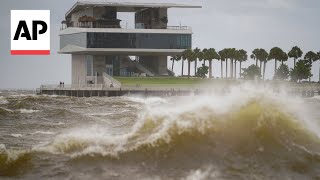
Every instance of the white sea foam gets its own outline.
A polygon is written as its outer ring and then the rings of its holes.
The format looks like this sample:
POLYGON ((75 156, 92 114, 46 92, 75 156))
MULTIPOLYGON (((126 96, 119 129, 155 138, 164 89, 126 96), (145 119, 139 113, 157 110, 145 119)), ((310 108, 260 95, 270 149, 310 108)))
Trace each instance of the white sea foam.
POLYGON ((108 112, 110 113, 92 113, 86 114, 89 116, 108 116, 114 114, 113 112, 108 112))
POLYGON ((182 178, 182 180, 199 180, 216 179, 221 179, 218 177, 221 177, 221 172, 217 171, 214 171, 212 167, 208 167, 208 168, 194 170, 190 172, 186 178, 182 178))
POLYGON ((25 109, 19 109, 19 112, 22 114, 30 114, 34 113, 39 112, 39 110, 25 109))
POLYGON ((14 111, 11 110, 6 108, 0 107, 0 109, 1 109, 9 113, 13 113, 14 111))
POLYGON ((15 95, 11 95, 9 96, 15 98, 24 97, 37 97, 37 95, 33 94, 13 94, 15 95))
POLYGON ((12 137, 19 138, 23 137, 23 135, 21 134, 11 134, 12 137))
POLYGON ((61 126, 59 125, 65 125, 65 123, 61 122, 59 122, 53 125, 61 126))
POLYGON ((48 131, 37 131, 33 133, 30 134, 33 135, 41 134, 46 135, 52 135, 56 134, 56 133, 48 131))
POLYGON ((162 104, 167 103, 167 100, 163 98, 157 97, 143 98, 145 97, 128 97, 128 100, 131 101, 144 104, 149 105, 162 104))
POLYGON ((4 105, 9 103, 6 99, 5 97, 1 96, 0 97, 0 105, 4 105))
POLYGON ((320 96, 314 96, 313 99, 320 100, 320 96))
POLYGON ((5 150, 6 149, 6 145, 4 144, 0 144, 0 150, 5 150))
MULTIPOLYGON (((314 123, 314 119, 308 115, 308 109, 301 98, 289 97, 285 91, 281 91, 278 93, 273 92, 273 89, 266 87, 248 84, 243 84, 229 89, 229 93, 224 95, 212 93, 213 94, 198 96, 191 96, 180 98, 172 99, 173 102, 169 103, 167 99, 161 98, 129 98, 131 101, 145 104, 144 110, 138 113, 138 119, 130 132, 120 135, 113 135, 108 131, 106 127, 98 126, 75 128, 59 135, 49 144, 43 148, 46 151, 57 153, 67 153, 73 156, 85 155, 98 153, 102 155, 118 156, 121 153, 134 150, 138 148, 142 145, 154 146, 160 139, 166 142, 170 143, 170 136, 169 132, 174 126, 176 131, 183 131, 194 128, 201 133, 205 133, 205 128, 208 122, 213 116, 222 117, 240 109, 244 106, 253 101, 257 101, 264 107, 268 108, 270 105, 278 107, 281 112, 286 112, 297 119, 309 129, 319 136, 320 130, 318 126, 314 123), (156 126, 156 128, 151 127, 156 126)), ((196 175, 204 173, 195 172, 196 175)), ((270 113, 270 110, 265 113, 270 113)))

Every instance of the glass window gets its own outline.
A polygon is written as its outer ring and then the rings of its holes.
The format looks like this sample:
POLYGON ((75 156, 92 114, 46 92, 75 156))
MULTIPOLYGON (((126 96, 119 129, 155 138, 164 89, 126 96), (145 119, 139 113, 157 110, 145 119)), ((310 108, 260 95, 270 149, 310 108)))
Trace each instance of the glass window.
POLYGON ((88 48, 129 48, 152 49, 184 49, 191 48, 191 34, 164 34, 142 33, 97 33, 89 32, 87 38, 88 44, 88 48))

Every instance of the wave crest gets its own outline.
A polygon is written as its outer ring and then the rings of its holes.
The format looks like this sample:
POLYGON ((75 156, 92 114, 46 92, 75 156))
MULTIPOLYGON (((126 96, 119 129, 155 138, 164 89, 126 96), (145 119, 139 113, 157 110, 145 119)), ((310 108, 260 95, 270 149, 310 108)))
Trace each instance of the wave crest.
POLYGON ((6 147, 1 147, 0 152, 0 176, 15 176, 23 173, 27 171, 32 165, 30 161, 32 157, 32 153, 30 151, 16 150, 8 150, 4 148, 6 147))
POLYGON ((75 157, 90 155, 99 155, 120 158, 125 157, 132 153, 139 154, 148 154, 154 158, 161 158, 163 155, 168 156, 172 153, 178 154, 183 152, 198 153, 201 146, 203 153, 239 153, 249 155, 253 153, 268 153, 272 154, 276 152, 282 153, 297 149, 300 153, 301 148, 297 148, 297 145, 310 149, 314 148, 310 144, 317 145, 318 148, 320 144, 317 135, 310 131, 305 124, 300 121, 292 114, 283 109, 282 105, 265 99, 249 98, 249 100, 238 106, 231 106, 228 111, 222 111, 209 106, 197 106, 193 109, 190 107, 180 111, 163 113, 161 108, 156 109, 147 109, 144 113, 140 114, 136 123, 132 130, 128 133, 121 135, 111 135, 103 128, 95 127, 84 129, 77 129, 65 134, 57 136, 55 140, 44 148, 47 151, 65 154, 75 157))

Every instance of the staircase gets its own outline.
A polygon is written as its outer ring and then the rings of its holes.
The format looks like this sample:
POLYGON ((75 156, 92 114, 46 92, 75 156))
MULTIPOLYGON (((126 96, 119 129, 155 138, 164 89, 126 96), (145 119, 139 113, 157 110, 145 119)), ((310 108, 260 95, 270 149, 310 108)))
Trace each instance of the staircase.
POLYGON ((168 72, 169 76, 173 76, 174 78, 175 74, 173 71, 172 71, 168 69, 168 72))
POLYGON ((103 74, 103 78, 104 84, 106 87, 110 87, 112 83, 113 87, 114 88, 121 88, 121 83, 117 80, 115 79, 111 76, 104 72, 103 74))
POLYGON ((136 67, 136 68, 145 73, 146 73, 147 76, 154 77, 155 76, 154 73, 153 73, 148 69, 136 61, 132 61, 136 67))

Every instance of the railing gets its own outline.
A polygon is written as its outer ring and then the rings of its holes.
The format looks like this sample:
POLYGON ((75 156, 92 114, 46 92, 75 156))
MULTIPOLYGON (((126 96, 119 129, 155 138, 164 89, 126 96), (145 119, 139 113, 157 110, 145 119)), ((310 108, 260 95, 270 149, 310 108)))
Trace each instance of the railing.
POLYGON ((40 90, 40 91, 45 90, 102 90, 104 86, 102 85, 104 84, 78 84, 66 85, 62 85, 56 84, 58 85, 41 85, 40 90))
POLYGON ((137 68, 147 74, 147 75, 152 77, 155 76, 154 73, 153 73, 148 69, 147 68, 136 61, 131 61, 135 64, 136 68, 137 68))
POLYGON ((191 27, 187 26, 145 26, 137 28, 122 28, 121 26, 117 25, 111 25, 95 24, 96 25, 88 24, 83 24, 81 25, 77 24, 75 25, 70 25, 66 26, 66 25, 61 27, 60 29, 61 31, 70 27, 83 28, 107 28, 124 29, 160 29, 177 30, 191 30, 191 27))

